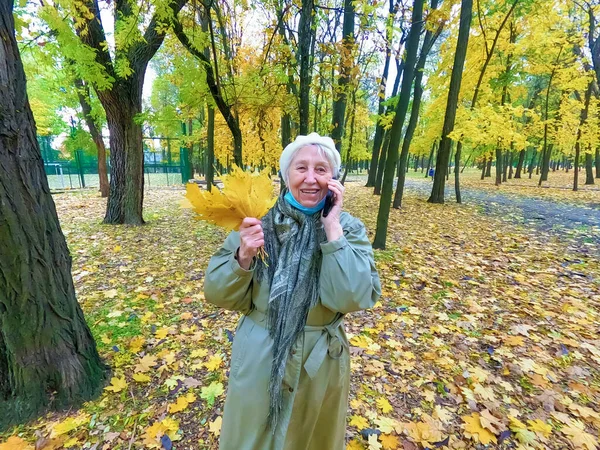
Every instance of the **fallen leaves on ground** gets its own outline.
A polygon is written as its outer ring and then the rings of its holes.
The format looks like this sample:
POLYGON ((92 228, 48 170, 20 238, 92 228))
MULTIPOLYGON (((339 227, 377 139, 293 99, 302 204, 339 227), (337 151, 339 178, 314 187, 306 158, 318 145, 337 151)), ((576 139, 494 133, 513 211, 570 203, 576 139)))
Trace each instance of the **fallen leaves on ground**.
MULTIPOLYGON (((424 448, 479 449, 485 443, 503 448, 591 450, 598 446, 600 390, 600 264, 596 257, 572 254, 565 244, 551 233, 508 224, 467 205, 433 205, 408 194, 401 210, 391 210, 387 250, 375 251, 384 294, 374 310, 347 315, 346 328, 349 335, 352 372, 347 434, 348 449, 411 449, 424 448)), ((133 448, 162 448, 165 443, 177 441, 176 448, 215 449, 219 438, 231 352, 231 342, 239 315, 206 305, 201 287, 207 262, 226 237, 225 231, 192 219, 192 212, 178 208, 185 191, 181 189, 150 189, 145 195, 147 225, 141 228, 100 225, 105 202, 91 192, 72 192, 54 196, 73 259, 73 273, 77 294, 100 351, 113 370, 113 380, 99 398, 70 413, 53 413, 0 436, 0 448, 33 448, 35 442, 48 442, 48 448, 133 448)), ((345 208, 365 222, 372 239, 379 199, 358 183, 347 183, 345 208)))

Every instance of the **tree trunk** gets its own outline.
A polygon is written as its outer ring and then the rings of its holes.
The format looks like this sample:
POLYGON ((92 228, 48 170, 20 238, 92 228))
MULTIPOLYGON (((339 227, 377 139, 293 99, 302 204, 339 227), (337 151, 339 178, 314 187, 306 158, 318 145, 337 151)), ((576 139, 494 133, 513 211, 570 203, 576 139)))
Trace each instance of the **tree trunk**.
POLYGON ((0 0, 0 134, 0 258, 0 411, 0 431, 4 431, 12 424, 21 423, 49 409, 66 409, 92 399, 100 393, 108 373, 96 350, 95 343, 76 298, 71 275, 71 259, 50 192, 36 136, 35 124, 26 93, 26 81, 15 37, 12 0, 0 0))
POLYGON ((436 144, 435 140, 431 148, 429 157, 426 171, 425 172, 425 177, 426 179, 429 175, 429 172, 432 166, 431 165, 433 161, 433 160, 436 144))
POLYGON ((333 139, 337 149, 341 153, 342 138, 344 134, 345 116, 347 103, 348 89, 351 85, 351 73, 354 62, 353 59, 354 37, 354 26, 355 16, 353 0, 344 0, 344 19, 342 37, 342 45, 340 61, 340 77, 336 88, 334 92, 331 137, 333 139))
POLYGON ((314 7, 314 0, 302 0, 298 34, 298 58, 300 65, 300 99, 299 120, 300 134, 305 135, 309 134, 309 110, 310 106, 309 99, 310 86, 311 82, 310 61, 310 57, 312 45, 314 38, 314 32, 312 28, 312 24, 314 7))
MULTIPOLYGON (((379 160, 383 153, 382 146, 382 141, 384 141, 384 136, 387 134, 380 122, 379 117, 383 115, 384 111, 387 113, 391 108, 384 108, 385 96, 385 91, 387 83, 387 78, 389 71, 389 66, 391 51, 391 40, 388 44, 386 41, 386 64, 383 71, 382 80, 379 87, 379 95, 378 118, 373 145, 373 149, 368 178, 366 187, 375 187, 378 179, 379 169, 383 170, 384 165, 380 164, 379 160)), ((392 97, 396 95, 400 80, 403 70, 398 70, 396 76, 393 89, 392 97)), ((390 14, 393 7, 393 0, 390 0, 390 14)), ((381 186, 381 180, 379 183, 379 191, 381 186)), ((404 66, 396 65, 399 68, 404 66)))
POLYGON ((506 182, 507 181, 508 161, 509 152, 508 150, 504 152, 503 159, 503 169, 502 182, 506 182))
POLYGON ((537 152, 534 148, 532 156, 530 163, 528 167, 529 179, 531 179, 532 178, 533 170, 535 164, 537 152))
POLYGON ((519 158, 514 177, 520 179, 521 177, 521 172, 522 170, 525 157, 525 149, 522 149, 519 153, 519 158))
POLYGON ((595 153, 595 171, 596 175, 595 176, 596 178, 600 178, 600 150, 596 148, 595 153))
POLYGON ((386 164, 387 159, 390 140, 390 130, 385 131, 384 141, 382 147, 381 154, 379 160, 376 180, 374 188, 374 195, 381 195, 381 189, 384 175, 384 171, 386 164))
POLYGON ((206 173, 205 179, 207 184, 207 190, 211 191, 212 187, 214 184, 214 165, 215 161, 214 144, 215 118, 215 111, 212 106, 208 105, 207 120, 207 142, 206 165, 205 173, 206 173))
POLYGON ((593 161, 593 157, 592 156, 591 151, 585 154, 586 172, 586 180, 585 184, 588 185, 594 185, 593 161))
POLYGON ((420 33, 422 28, 423 0, 414 0, 413 5, 411 24, 407 43, 403 77, 401 86, 400 97, 390 132, 390 140, 382 187, 382 193, 378 212, 376 233, 374 238, 373 247, 377 249, 384 249, 386 242, 388 222, 393 190, 393 183, 398 160, 398 151, 402 135, 402 130, 408 107, 420 38, 420 33))
POLYGON ((574 169, 573 190, 573 191, 577 191, 578 189, 579 163, 580 155, 580 151, 581 145, 579 139, 578 139, 575 145, 575 150, 574 169))
MULTIPOLYGON (((442 141, 438 153, 435 176, 431 194, 428 200, 431 203, 444 203, 444 199, 445 181, 444 176, 448 165, 451 141, 447 135, 453 131, 462 76, 469 36, 472 11, 472 0, 462 0, 460 18, 459 31, 449 90, 442 134, 442 141)), ((460 152, 458 156, 460 159, 460 152)))
POLYGON ((496 165, 495 169, 496 175, 495 185, 497 186, 501 184, 502 180, 502 150, 499 143, 496 148, 496 165))
POLYGON ((485 174, 487 166, 487 157, 484 157, 483 163, 482 165, 481 180, 484 180, 485 176, 485 174))
MULTIPOLYGON (((411 114, 402 144, 400 156, 400 167, 396 190, 393 202, 393 208, 400 208, 403 196, 403 192, 406 176, 405 174, 408 167, 407 162, 410 146, 418 121, 421 99, 423 91, 422 83, 423 73, 429 51, 435 40, 432 31, 428 29, 425 34, 424 40, 415 70, 413 102, 412 103, 411 114)), ((430 11, 436 10, 438 2, 437 0, 431 0, 430 11)), ((435 37, 439 36, 440 29, 435 37)), ((417 168, 415 163, 415 173, 417 168)))
POLYGON ((513 167, 514 151, 511 150, 509 154, 509 159, 508 164, 509 168, 508 179, 512 179, 513 177, 513 167))
POLYGON ((76 78, 75 83, 77 90, 79 101, 82 108, 83 116, 97 150, 99 181, 99 188, 101 193, 101 197, 106 198, 109 194, 109 183, 107 171, 106 156, 106 149, 100 132, 91 114, 91 108, 89 100, 90 93, 88 85, 83 82, 80 78, 76 78))

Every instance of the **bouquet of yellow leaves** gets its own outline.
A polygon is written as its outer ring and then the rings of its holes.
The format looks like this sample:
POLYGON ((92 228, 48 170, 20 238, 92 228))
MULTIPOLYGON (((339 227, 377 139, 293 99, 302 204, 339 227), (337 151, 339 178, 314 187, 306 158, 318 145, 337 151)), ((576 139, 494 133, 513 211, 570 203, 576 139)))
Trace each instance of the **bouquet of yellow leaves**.
POLYGON ((238 231, 243 220, 247 217, 262 218, 274 204, 276 200, 273 196, 273 185, 268 170, 252 173, 246 172, 235 166, 229 174, 222 176, 223 186, 222 190, 214 189, 210 192, 203 190, 195 183, 188 183, 186 197, 189 203, 183 207, 193 208, 197 214, 197 218, 222 227, 229 231, 233 230, 238 231))

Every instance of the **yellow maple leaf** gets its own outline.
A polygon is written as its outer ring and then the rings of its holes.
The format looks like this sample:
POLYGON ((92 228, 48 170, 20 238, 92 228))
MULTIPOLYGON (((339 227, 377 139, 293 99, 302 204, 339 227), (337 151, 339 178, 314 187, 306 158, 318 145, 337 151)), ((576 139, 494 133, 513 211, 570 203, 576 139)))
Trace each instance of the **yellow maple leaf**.
POLYGON ((137 337, 132 338, 130 342, 129 343, 129 350, 133 353, 137 353, 141 351, 142 347, 145 342, 145 338, 141 336, 137 336, 137 337))
POLYGON ((524 341, 522 336, 509 336, 504 339, 504 343, 507 345, 512 346, 522 346, 524 345, 524 341))
POLYGON ((369 427, 369 424, 367 420, 363 417, 355 415, 352 415, 350 419, 349 425, 357 428, 360 430, 364 429, 369 427))
POLYGON ((170 330, 168 327, 163 327, 155 332, 155 337, 160 340, 166 338, 170 330))
POLYGON ((111 385, 104 388, 107 390, 112 391, 116 393, 121 391, 127 387, 127 381, 126 383, 125 378, 124 376, 120 378, 114 377, 111 378, 111 385))
POLYGON ((222 417, 220 416, 213 421, 209 423, 209 431, 215 435, 215 436, 219 436, 220 434, 221 429, 222 425, 222 417))
POLYGON ((410 438, 415 442, 419 443, 425 447, 428 447, 435 442, 442 441, 442 433, 437 422, 430 420, 426 421, 424 420, 421 422, 411 422, 403 424, 405 430, 410 438))
POLYGON ((143 435, 142 443, 148 448, 161 448, 160 438, 166 433, 167 429, 161 422, 156 422, 146 429, 143 435))
POLYGON ((383 449, 388 450, 396 450, 400 444, 399 440, 396 436, 387 434, 383 434, 379 437, 381 438, 381 442, 383 449))
POLYGON ((190 357, 193 358, 202 358, 208 355, 208 350, 204 349, 198 349, 192 351, 190 357))
POLYGON ((509 427, 511 431, 515 434, 516 439, 523 444, 527 445, 536 443, 536 434, 528 429, 527 431, 526 425, 521 422, 521 421, 514 417, 510 417, 510 423, 509 427))
POLYGON ((365 450, 365 448, 361 441, 357 439, 352 439, 348 444, 346 448, 346 450, 365 450))
POLYGON ((175 403, 169 404, 168 409, 169 413, 174 413, 186 410, 190 402, 188 402, 188 399, 184 396, 180 396, 175 403))
POLYGON ((501 431, 497 427, 502 427, 502 424, 499 419, 492 415, 488 409, 486 409, 480 412, 480 420, 481 426, 487 429, 493 433, 497 434, 501 431))
POLYGON ((90 416, 84 413, 74 417, 70 417, 66 419, 59 423, 52 426, 52 430, 50 436, 52 438, 66 434, 89 422, 90 416))
POLYGON ((193 318, 193 314, 189 312, 185 312, 180 315, 181 320, 186 320, 191 319, 193 318))
POLYGON ((213 355, 213 356, 209 358, 209 361, 205 363, 205 367, 210 371, 215 371, 219 368, 220 368, 223 362, 221 357, 218 355, 213 355))
POLYGON ((482 427, 479 413, 473 413, 469 416, 461 416, 464 422, 463 426, 465 430, 465 436, 483 444, 486 445, 492 442, 496 443, 497 441, 496 436, 486 429, 482 427))
POLYGON ((32 446, 18 436, 11 436, 6 442, 0 445, 0 450, 33 450, 33 446, 32 446))
POLYGON ((389 434, 401 425, 396 419, 385 417, 378 417, 380 418, 375 418, 374 422, 376 423, 378 429, 383 433, 389 434))
POLYGON ((235 166, 230 173, 222 176, 223 186, 222 190, 214 189, 210 192, 202 190, 196 183, 188 183, 186 187, 186 198, 200 218, 216 225, 221 226, 228 230, 238 230, 244 218, 249 217, 262 218, 274 204, 276 200, 273 196, 273 188, 268 169, 252 174, 235 166))
POLYGON ((545 437, 550 435, 552 431, 552 426, 546 423, 539 419, 529 420, 527 422, 529 425, 529 429, 534 432, 540 434, 545 437))
POLYGON ((568 437, 576 449, 596 450, 598 445, 598 441, 592 434, 585 432, 585 425, 581 422, 577 420, 572 420, 571 423, 559 430, 568 437))
POLYGON ((143 383, 152 381, 151 380, 151 378, 149 376, 142 373, 137 373, 133 374, 133 379, 137 382, 143 383))
POLYGON ((393 409, 393 408, 389 402, 386 398, 378 398, 376 401, 377 406, 379 407, 384 414, 386 414, 394 410, 393 409))
POLYGON ((156 366, 157 362, 157 358, 155 356, 151 355, 146 355, 142 358, 141 358, 139 362, 135 367, 134 371, 137 372, 149 372, 152 367, 156 366))
POLYGON ((439 420, 445 423, 450 423, 452 417, 451 413, 440 405, 436 405, 432 415, 434 418, 439 420))

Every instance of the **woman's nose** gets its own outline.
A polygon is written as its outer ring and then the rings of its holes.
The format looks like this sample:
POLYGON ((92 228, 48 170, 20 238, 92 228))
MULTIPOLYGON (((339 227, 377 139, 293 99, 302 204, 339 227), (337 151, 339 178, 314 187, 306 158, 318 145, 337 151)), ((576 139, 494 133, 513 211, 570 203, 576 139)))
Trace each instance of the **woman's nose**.
POLYGON ((313 183, 316 182, 315 172, 311 169, 308 169, 305 176, 305 182, 309 183, 313 183))

